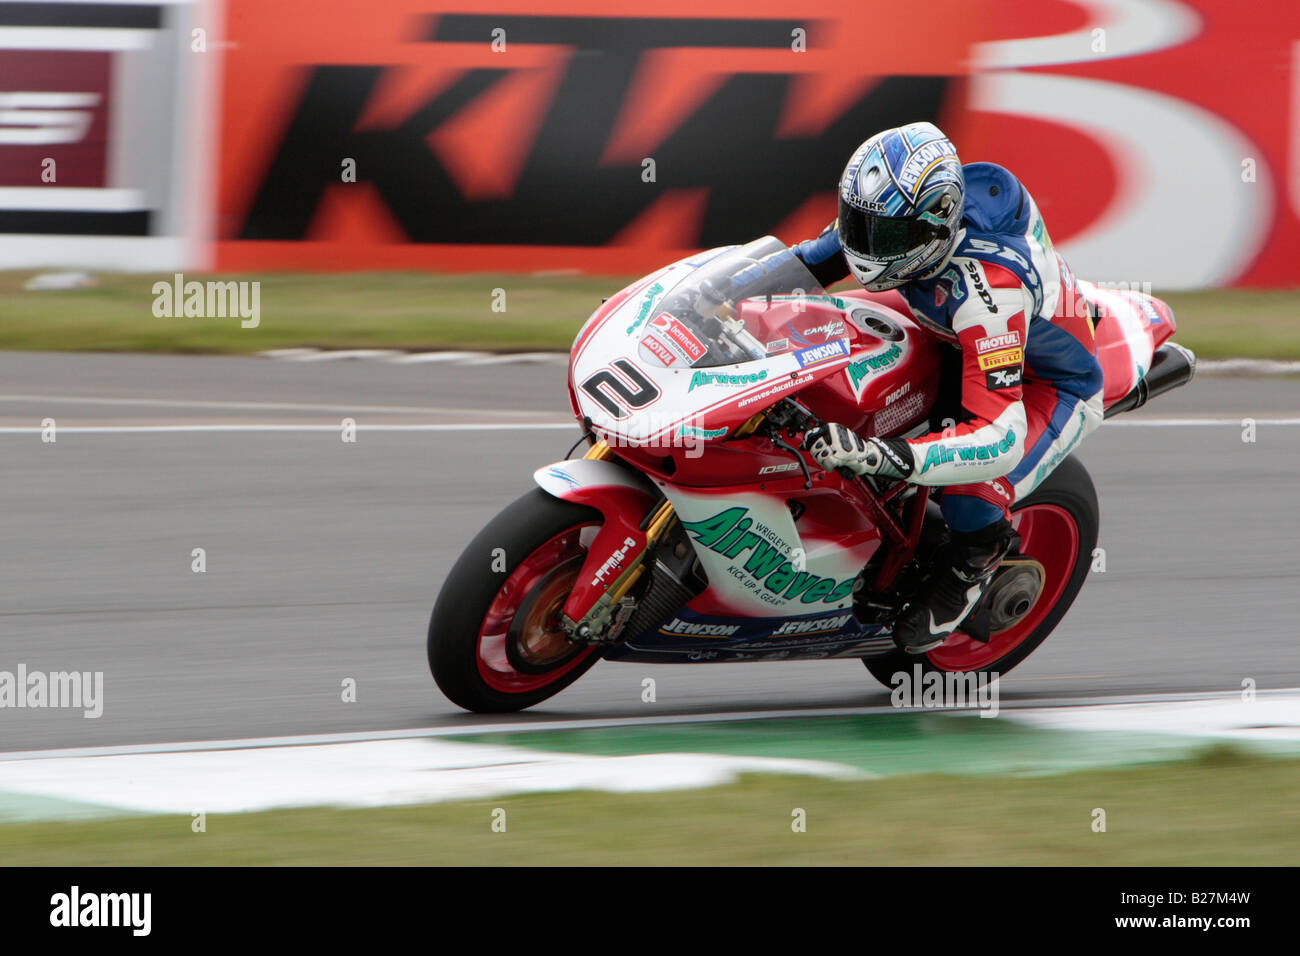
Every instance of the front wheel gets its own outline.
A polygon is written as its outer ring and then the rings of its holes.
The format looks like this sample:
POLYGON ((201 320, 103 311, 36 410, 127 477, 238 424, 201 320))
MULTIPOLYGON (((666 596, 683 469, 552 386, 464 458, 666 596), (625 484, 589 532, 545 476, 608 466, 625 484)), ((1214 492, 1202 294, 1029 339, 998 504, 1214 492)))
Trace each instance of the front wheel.
POLYGON ((571 644, 559 624, 561 608, 577 580, 589 543, 602 519, 596 510, 557 499, 537 488, 510 504, 475 537, 450 571, 431 615, 427 643, 429 667, 438 687, 454 704, 474 712, 509 712, 523 709, 551 697, 575 681, 598 660, 597 648, 571 644))
MULTIPOLYGON (((1066 458, 1033 493, 1011 508, 1011 521, 1021 540, 1018 556, 1041 565, 1041 582, 1031 604, 1020 583, 1012 578, 1004 589, 1008 603, 1024 601, 1022 613, 1014 613, 1021 608, 1010 605, 1004 613, 1007 624, 992 631, 986 644, 957 630, 944 644, 922 655, 910 655, 900 650, 863 660, 868 670, 884 685, 893 688, 892 675, 901 671, 910 674, 917 663, 926 671, 986 673, 993 680, 1021 662, 1049 636, 1071 606, 1088 575, 1099 529, 1099 509, 1094 485, 1082 463, 1072 456, 1066 458)), ((1024 573, 1009 560, 997 574, 1014 573, 1024 580, 1024 573)), ((996 574, 990 585, 990 593, 1000 585, 996 574)))

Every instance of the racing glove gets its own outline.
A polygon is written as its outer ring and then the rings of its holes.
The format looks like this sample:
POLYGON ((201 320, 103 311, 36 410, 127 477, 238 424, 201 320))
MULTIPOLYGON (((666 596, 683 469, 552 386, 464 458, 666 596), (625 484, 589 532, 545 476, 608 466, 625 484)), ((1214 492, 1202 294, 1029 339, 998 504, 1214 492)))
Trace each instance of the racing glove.
POLYGON ((898 439, 862 438, 843 425, 831 423, 806 432, 804 446, 822 469, 829 472, 841 468, 846 468, 859 475, 869 474, 894 479, 907 479, 912 473, 914 464, 911 450, 906 442, 898 439))

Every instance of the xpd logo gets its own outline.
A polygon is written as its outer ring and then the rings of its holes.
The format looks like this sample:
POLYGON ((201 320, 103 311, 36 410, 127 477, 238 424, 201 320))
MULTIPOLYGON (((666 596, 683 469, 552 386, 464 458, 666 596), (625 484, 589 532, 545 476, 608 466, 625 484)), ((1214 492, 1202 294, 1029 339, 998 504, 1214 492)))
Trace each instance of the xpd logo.
POLYGON ((1022 366, 1008 368, 996 369, 985 373, 987 389, 996 390, 1013 388, 1022 385, 1022 366))
MULTIPOLYGON (((935 120, 950 79, 921 76, 874 79, 845 104, 843 92, 870 69, 849 58, 836 67, 815 67, 834 82, 804 83, 814 64, 789 52, 792 30, 808 30, 810 54, 831 26, 803 18, 736 18, 584 17, 450 13, 416 20, 415 31, 435 61, 444 43, 463 62, 472 45, 481 45, 484 65, 471 66, 421 101, 405 101, 381 123, 374 121, 374 102, 389 95, 398 67, 319 64, 308 68, 294 103, 282 104, 288 116, 250 201, 238 196, 237 239, 298 239, 307 235, 328 188, 338 185, 338 157, 354 158, 357 182, 368 182, 407 239, 414 242, 589 246, 607 244, 664 197, 694 189, 701 211, 682 221, 678 246, 711 246, 770 231, 816 195, 831 195, 834 172, 868 132, 922 119, 935 120), (742 57, 771 54, 770 68, 718 77, 717 48, 733 49, 742 57), (475 186, 477 172, 487 165, 507 169, 487 191, 475 186), (790 133, 790 115, 825 116, 819 128, 790 133), (658 173, 653 182, 640 178, 644 157, 653 157, 658 173), (494 30, 509 38, 504 53, 488 52, 494 30), (519 48, 537 53, 531 60, 511 59, 519 48), (540 96, 517 94, 535 79, 540 96), (553 87, 538 59, 554 65, 553 87)), ((410 44, 394 36, 392 61, 406 55, 410 44)))

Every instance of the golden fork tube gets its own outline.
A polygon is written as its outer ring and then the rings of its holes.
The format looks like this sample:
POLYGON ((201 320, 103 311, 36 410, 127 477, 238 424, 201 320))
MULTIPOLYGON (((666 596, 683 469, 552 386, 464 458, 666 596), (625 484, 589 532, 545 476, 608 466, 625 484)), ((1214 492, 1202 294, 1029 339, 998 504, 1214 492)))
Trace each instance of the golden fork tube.
POLYGON ((612 450, 608 443, 604 440, 598 440, 583 456, 584 459, 595 460, 603 460, 609 458, 612 454, 612 450))
MULTIPOLYGON (((646 551, 650 548, 666 530, 675 518, 675 512, 670 502, 664 501, 651 518, 646 534, 646 551)), ((639 579, 645 570, 644 551, 642 551, 642 561, 629 571, 626 577, 622 580, 609 592, 611 603, 617 603, 639 579)))

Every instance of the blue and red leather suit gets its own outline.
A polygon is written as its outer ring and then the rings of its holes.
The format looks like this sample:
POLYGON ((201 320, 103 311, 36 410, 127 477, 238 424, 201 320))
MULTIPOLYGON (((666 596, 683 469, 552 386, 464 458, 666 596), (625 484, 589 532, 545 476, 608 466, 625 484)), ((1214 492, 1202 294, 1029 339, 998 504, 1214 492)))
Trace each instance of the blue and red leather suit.
MULTIPOLYGON (((933 278, 908 282, 899 289, 916 320, 961 350, 961 414, 952 428, 907 440, 914 458, 913 483, 944 486, 941 503, 945 520, 954 531, 978 531, 1007 516, 1010 505, 1029 494, 1103 419, 1103 378, 1095 354, 1094 314, 1065 261, 1055 253, 1037 206, 1019 181, 1003 167, 988 163, 965 164, 966 198, 958 241, 946 266, 933 278)), ((817 238, 799 243, 793 249, 824 287, 850 275, 834 223, 817 238)))

